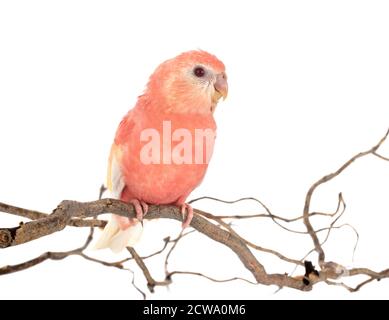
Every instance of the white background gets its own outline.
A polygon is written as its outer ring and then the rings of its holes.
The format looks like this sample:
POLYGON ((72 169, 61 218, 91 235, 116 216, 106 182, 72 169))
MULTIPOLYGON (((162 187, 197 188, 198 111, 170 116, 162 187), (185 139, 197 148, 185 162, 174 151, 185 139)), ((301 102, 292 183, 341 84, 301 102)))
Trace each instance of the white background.
MULTIPOLYGON (((389 126, 389 3, 382 1, 196 1, 1 1, 0 7, 0 201, 49 213, 63 199, 94 200, 105 175, 108 152, 118 123, 142 91, 149 75, 159 63, 183 51, 200 48, 214 53, 226 63, 230 89, 229 98, 217 109, 218 135, 215 153, 205 180, 191 197, 209 195, 231 200, 244 196, 254 196, 264 201, 275 213, 290 217, 302 214, 305 192, 315 180, 336 169, 353 154, 369 148, 381 138, 389 126)), ((335 210, 338 192, 343 191, 348 208, 341 222, 350 222, 360 233, 360 242, 353 261, 351 256, 356 235, 349 229, 336 230, 326 246, 329 260, 335 260, 347 266, 366 266, 379 270, 389 267, 388 243, 389 209, 389 164, 372 156, 359 161, 340 177, 320 189, 314 198, 313 209, 327 211, 335 210)), ((0 277, 0 298, 113 298, 136 299, 141 297, 130 285, 131 274, 72 257, 60 262, 47 262, 24 272, 0 277)), ((177 276, 170 288, 158 288, 152 298, 236 298, 241 299, 388 298, 389 280, 367 285, 361 292, 351 294, 342 288, 319 285, 308 294, 286 288, 275 294, 276 287, 252 286, 241 283, 217 284, 191 276, 177 276)), ((237 275, 252 278, 233 253, 199 235, 191 235, 179 245, 171 261, 171 269, 200 271, 220 279, 237 275)), ((289 256, 301 259, 312 244, 307 236, 289 234, 264 220, 239 224, 237 230, 257 244, 276 249, 289 256)), ((81 244, 88 231, 67 228, 64 232, 17 247, 0 251, 0 265, 13 264, 36 256, 48 250, 67 250, 81 244)), ((161 220, 147 223, 143 241, 137 248, 142 255, 160 247, 165 236, 176 236, 180 230, 179 223, 161 220)), ((236 213, 260 213, 262 209, 253 204, 219 205, 205 202, 197 205, 215 214, 236 213)), ((258 256, 269 272, 290 272, 293 268, 263 254, 258 256)), ((155 259, 147 262, 156 278, 163 279, 163 260, 155 259)), ((0 227, 15 226, 21 219, 0 214, 0 227)), ((121 257, 108 252, 90 253, 113 261, 121 257)), ((136 282, 147 291, 142 275, 136 272, 136 282)), ((389 155, 388 143, 381 152, 389 155)), ((293 228, 305 230, 300 223, 293 228)))

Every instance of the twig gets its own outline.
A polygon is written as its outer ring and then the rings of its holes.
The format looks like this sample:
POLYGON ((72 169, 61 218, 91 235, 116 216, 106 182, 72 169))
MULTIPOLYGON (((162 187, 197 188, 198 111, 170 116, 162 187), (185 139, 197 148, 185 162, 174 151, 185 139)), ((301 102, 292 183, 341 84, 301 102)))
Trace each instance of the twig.
POLYGON ((192 233, 197 230, 192 230, 188 232, 184 233, 184 230, 182 230, 177 238, 173 240, 171 240, 171 243, 173 243, 165 258, 165 260, 164 265, 166 278, 169 278, 168 263, 172 253, 176 247, 179 241, 184 237, 192 233))
POLYGON ((303 213, 304 218, 303 220, 309 234, 314 244, 315 250, 319 256, 319 265, 323 264, 325 260, 325 253, 321 245, 317 235, 310 221, 310 208, 312 196, 316 189, 321 185, 329 181, 338 176, 346 169, 355 161, 361 158, 370 154, 374 154, 385 141, 389 134, 389 129, 384 136, 377 144, 368 150, 364 152, 359 153, 351 158, 340 167, 339 169, 332 173, 324 176, 313 184, 309 189, 306 196, 305 201, 303 213))
POLYGON ((297 265, 303 265, 303 262, 301 261, 289 258, 278 252, 274 250, 266 248, 263 247, 255 244, 245 239, 238 234, 230 225, 226 223, 217 216, 215 216, 209 213, 205 212, 201 210, 195 209, 196 213, 216 221, 222 226, 226 229, 232 234, 238 238, 247 245, 252 248, 257 250, 277 256, 278 258, 287 262, 296 264, 297 265))
POLYGON ((254 282, 244 278, 238 277, 234 277, 226 279, 216 279, 212 277, 208 276, 198 272, 184 271, 173 271, 168 274, 169 279, 175 275, 193 275, 205 278, 213 282, 222 283, 230 282, 235 281, 241 281, 254 285, 258 285, 258 283, 254 282))
MULTIPOLYGON (((23 217, 32 220, 36 220, 46 218, 50 215, 37 211, 27 209, 3 203, 0 202, 0 212, 3 212, 17 216, 23 217)), ((70 219, 67 225, 74 227, 97 227, 104 228, 107 222, 107 221, 95 219, 87 219, 89 220, 78 218, 73 218, 75 219, 70 219)))
POLYGON ((147 281, 147 286, 151 293, 153 293, 156 286, 166 286, 168 285, 172 282, 168 280, 161 281, 157 281, 152 277, 150 272, 143 260, 138 254, 133 247, 128 247, 127 249, 130 253, 139 267, 142 271, 147 281))

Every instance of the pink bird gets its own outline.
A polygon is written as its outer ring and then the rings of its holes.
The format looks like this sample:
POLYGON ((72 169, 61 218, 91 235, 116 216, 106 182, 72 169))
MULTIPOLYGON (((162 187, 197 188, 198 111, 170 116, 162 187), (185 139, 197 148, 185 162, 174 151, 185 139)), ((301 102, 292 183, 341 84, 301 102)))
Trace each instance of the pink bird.
POLYGON ((212 152, 216 129, 216 125, 213 114, 220 97, 227 98, 228 87, 224 64, 214 56, 204 51, 188 51, 162 63, 151 76, 144 94, 139 97, 135 107, 128 112, 119 125, 110 153, 107 180, 107 186, 113 197, 133 204, 136 212, 136 220, 113 215, 96 244, 96 248, 110 248, 116 253, 128 246, 133 246, 140 238, 143 227, 140 222, 148 210, 148 204, 172 204, 180 207, 183 215, 187 214, 183 224, 183 229, 189 225, 193 216, 193 208, 186 203, 187 196, 203 181, 212 152))

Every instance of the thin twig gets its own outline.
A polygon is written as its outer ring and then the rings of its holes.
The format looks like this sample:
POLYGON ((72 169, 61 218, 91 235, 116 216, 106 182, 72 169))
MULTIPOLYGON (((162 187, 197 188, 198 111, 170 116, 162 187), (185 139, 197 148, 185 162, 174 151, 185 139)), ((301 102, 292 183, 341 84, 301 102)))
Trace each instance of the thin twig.
POLYGON ((173 271, 168 274, 169 279, 170 278, 175 275, 193 275, 205 278, 213 282, 222 283, 230 282, 235 281, 241 281, 254 285, 258 285, 258 283, 254 282, 244 278, 238 277, 234 277, 226 279, 216 279, 212 277, 208 276, 198 272, 184 271, 173 271))
POLYGON ((176 239, 169 241, 173 244, 167 254, 165 258, 164 264, 165 274, 167 279, 169 274, 170 274, 168 270, 168 263, 172 253, 176 247, 179 241, 184 237, 194 232, 196 230, 192 230, 188 232, 184 233, 184 230, 182 230, 179 235, 176 239))
POLYGON ((134 259, 138 266, 142 271, 147 281, 147 286, 151 293, 153 293, 155 289, 156 286, 166 286, 170 284, 171 282, 170 280, 158 281, 157 281, 152 277, 150 272, 143 260, 138 254, 133 247, 128 247, 127 249, 130 253, 134 259))
POLYGON ((306 196, 305 201, 303 213, 304 218, 303 220, 309 234, 314 244, 315 250, 319 256, 319 265, 323 264, 325 260, 325 253, 321 245, 317 235, 310 221, 310 208, 312 196, 316 189, 321 185, 325 183, 330 181, 341 174, 345 170, 355 161, 361 158, 370 154, 374 154, 385 141, 389 134, 389 129, 384 136, 377 144, 368 150, 364 152, 359 153, 351 158, 342 165, 339 169, 332 173, 324 176, 313 184, 309 189, 306 196))
POLYGON ((205 212, 201 210, 195 209, 195 212, 210 219, 217 221, 219 224, 225 228, 232 234, 238 238, 243 242, 250 247, 259 251, 260 251, 274 255, 280 259, 285 261, 291 263, 298 265, 303 265, 303 262, 298 260, 289 258, 282 254, 274 250, 266 248, 263 247, 255 244, 245 239, 238 234, 230 225, 226 223, 217 216, 215 216, 209 213, 205 212))

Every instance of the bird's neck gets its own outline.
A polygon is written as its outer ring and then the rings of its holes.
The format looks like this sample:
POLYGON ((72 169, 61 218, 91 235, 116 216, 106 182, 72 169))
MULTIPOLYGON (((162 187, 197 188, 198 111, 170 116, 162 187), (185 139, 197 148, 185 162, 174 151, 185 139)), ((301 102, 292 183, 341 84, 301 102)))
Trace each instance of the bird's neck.
POLYGON ((147 90, 144 94, 139 97, 137 103, 135 107, 143 111, 157 114, 172 115, 177 115, 182 114, 183 116, 188 115, 207 118, 212 117, 213 119, 213 114, 215 107, 212 103, 212 101, 208 101, 208 99, 195 99, 189 96, 171 97, 169 98, 157 92, 154 93, 147 90))

